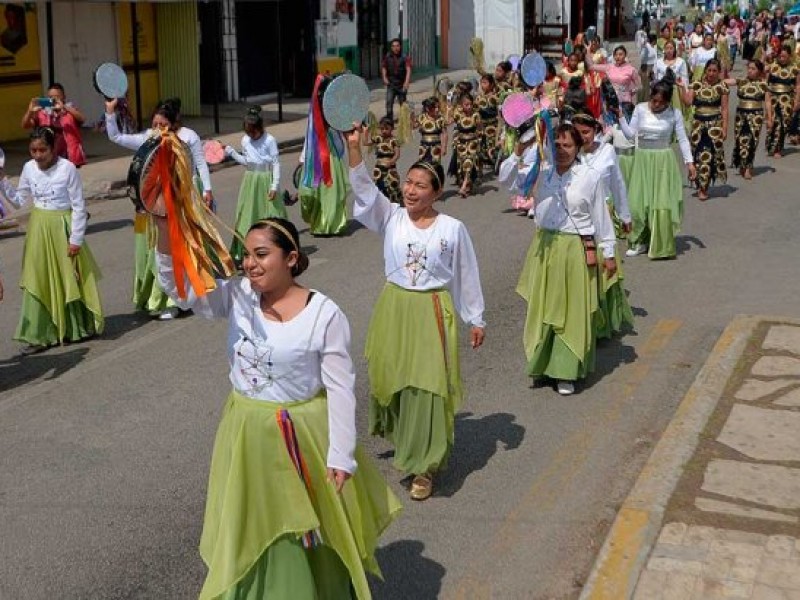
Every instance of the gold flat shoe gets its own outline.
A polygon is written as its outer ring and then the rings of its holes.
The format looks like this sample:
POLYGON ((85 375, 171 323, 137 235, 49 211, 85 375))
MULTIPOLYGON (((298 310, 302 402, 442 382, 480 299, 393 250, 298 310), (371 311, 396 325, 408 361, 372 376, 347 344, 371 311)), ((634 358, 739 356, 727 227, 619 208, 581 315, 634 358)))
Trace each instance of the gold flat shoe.
POLYGON ((412 500, 421 501, 428 499, 432 495, 433 487, 432 476, 427 474, 423 475, 419 475, 415 476, 412 482, 410 493, 410 497, 412 500))

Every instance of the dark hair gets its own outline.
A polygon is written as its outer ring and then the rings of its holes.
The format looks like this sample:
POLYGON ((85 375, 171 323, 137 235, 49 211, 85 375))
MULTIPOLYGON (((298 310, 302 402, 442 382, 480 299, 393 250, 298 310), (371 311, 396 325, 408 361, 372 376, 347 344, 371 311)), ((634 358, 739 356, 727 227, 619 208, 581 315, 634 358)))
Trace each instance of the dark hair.
POLYGON ((392 128, 394 128, 394 119, 387 116, 384 116, 384 117, 380 119, 379 124, 380 127, 388 126, 392 128))
POLYGON ((703 74, 705 74, 709 66, 713 65, 717 67, 719 69, 718 70, 722 71, 722 66, 720 60, 716 59, 717 58, 713 58, 709 60, 708 60, 705 65, 703 70, 703 74))
POLYGON ((51 127, 45 126, 36 126, 30 134, 30 141, 39 140, 45 143, 50 149, 54 149, 56 136, 55 131, 51 127))
POLYGON ((260 105, 253 105, 248 110, 243 120, 243 125, 246 129, 248 125, 263 133, 264 127, 263 119, 261 115, 262 109, 260 105))
POLYGON ((440 163, 434 163, 423 161, 417 161, 409 168, 409 172, 416 169, 422 170, 428 173, 430 177, 430 183, 436 193, 442 189, 445 179, 444 169, 440 163))
POLYGON ((657 35, 654 33, 649 33, 648 36, 648 42, 652 44, 656 42, 657 42, 657 35))
POLYGON ((270 238, 274 244, 280 248, 287 255, 292 252, 296 251, 298 255, 297 260, 291 271, 292 277, 297 277, 307 270, 309 263, 309 258, 301 249, 298 230, 294 224, 289 220, 277 217, 271 217, 257 221, 249 228, 248 233, 255 230, 268 230, 270 233, 270 238), (286 230, 292 238, 289 238, 280 228, 286 230), (270 226, 271 223, 281 227, 270 226))
POLYGON ((557 126, 555 133, 555 139, 563 135, 570 136, 578 149, 583 145, 582 137, 575 127, 570 123, 562 123, 557 126))
POLYGON ((685 29, 682 25, 678 25, 677 27, 676 25, 675 32, 680 31, 685 33, 685 29))
POLYGON ((585 56, 586 52, 586 47, 582 44, 576 44, 573 48, 573 53, 578 54, 581 56, 585 56))
POLYGON ((596 131, 600 131, 602 128, 602 124, 594 116, 589 113, 585 111, 581 110, 572 115, 571 121, 573 125, 578 124, 593 127, 596 131))
POLYGON ((668 24, 664 24, 666 25, 662 26, 660 31, 661 31, 663 34, 664 30, 666 30, 671 33, 671 28, 668 24))
POLYGON ((424 110, 429 110, 434 107, 438 106, 439 102, 438 101, 435 97, 428 97, 422 101, 422 105, 424 110))
POLYGON ((181 100, 176 97, 163 100, 158 103, 154 111, 152 116, 158 115, 163 117, 174 127, 180 126, 180 116, 181 100))
POLYGON ((671 45, 672 46, 674 51, 675 51, 675 55, 677 58, 677 43, 672 39, 670 39, 665 41, 662 52, 666 55, 666 49, 667 45, 671 45))
POLYGON ((57 82, 54 82, 49 85, 48 90, 52 89, 56 89, 60 91, 62 95, 66 95, 65 93, 65 89, 63 85, 57 82))
POLYGON ((392 38, 389 42, 389 46, 390 46, 395 43, 395 42, 400 44, 402 50, 402 42, 399 37, 398 39, 396 36, 396 38, 392 38))
POLYGON ((502 61, 497 64, 498 68, 499 67, 506 73, 510 73, 513 69, 512 65, 510 61, 502 61))
POLYGON ((621 50, 624 54, 626 57, 627 55, 627 50, 624 45, 620 45, 616 47, 615 47, 613 51, 613 54, 616 54, 616 52, 621 50))
POLYGON ((753 64, 754 64, 759 72, 763 73, 765 67, 763 62, 759 60, 755 59, 754 59, 749 62, 753 64))
POLYGON ((496 86, 495 80, 493 75, 488 73, 484 73, 481 77, 481 81, 487 81, 490 85, 492 88, 496 86))
POLYGON ((459 102, 460 103, 464 101, 464 100, 469 98, 470 102, 474 102, 474 98, 470 92, 463 92, 459 97, 458 103, 459 102))
POLYGON ((667 104, 671 103, 674 90, 674 85, 671 80, 671 76, 666 76, 655 83, 652 87, 650 97, 661 96, 667 104))
POLYGON ((557 71, 555 66, 553 62, 548 60, 547 62, 546 60, 546 69, 547 75, 553 76, 557 76, 557 71))
POLYGON ((711 32, 706 32, 707 33, 704 33, 703 37, 704 41, 706 39, 704 38, 711 37, 713 42, 714 37, 714 34, 711 32))

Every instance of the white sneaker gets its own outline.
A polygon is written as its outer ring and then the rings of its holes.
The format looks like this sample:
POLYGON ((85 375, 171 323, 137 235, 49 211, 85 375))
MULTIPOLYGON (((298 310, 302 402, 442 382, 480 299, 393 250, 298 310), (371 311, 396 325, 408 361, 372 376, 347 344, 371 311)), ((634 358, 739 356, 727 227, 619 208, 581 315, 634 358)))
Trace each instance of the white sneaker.
POLYGON ((534 219, 535 217, 535 208, 531 208, 530 210, 529 208, 527 215, 529 219, 534 219))
POLYGON ((178 315, 180 311, 177 307, 172 307, 164 310, 158 316, 158 320, 165 321, 171 320, 175 319, 178 315))
POLYGON ((561 380, 562 381, 558 381, 557 390, 560 395, 566 396, 574 394, 574 390, 575 390, 573 382, 561 380))
POLYGON ((643 244, 639 244, 631 247, 626 252, 626 256, 632 257, 646 253, 648 250, 648 246, 643 244))

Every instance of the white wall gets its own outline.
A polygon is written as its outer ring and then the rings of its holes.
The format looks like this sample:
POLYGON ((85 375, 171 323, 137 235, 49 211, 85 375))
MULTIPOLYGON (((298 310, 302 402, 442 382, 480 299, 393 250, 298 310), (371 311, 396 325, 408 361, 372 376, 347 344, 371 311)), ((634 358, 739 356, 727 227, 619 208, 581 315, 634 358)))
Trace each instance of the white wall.
POLYGON ((506 59, 511 54, 521 54, 523 50, 523 6, 521 0, 475 0, 474 4, 475 16, 475 37, 482 38, 484 45, 484 56, 487 67, 506 59))
POLYGON ((461 69, 471 67, 471 62, 469 56, 469 47, 471 40, 476 34, 476 4, 482 0, 452 0, 450 4, 450 21, 448 47, 449 69, 461 69))

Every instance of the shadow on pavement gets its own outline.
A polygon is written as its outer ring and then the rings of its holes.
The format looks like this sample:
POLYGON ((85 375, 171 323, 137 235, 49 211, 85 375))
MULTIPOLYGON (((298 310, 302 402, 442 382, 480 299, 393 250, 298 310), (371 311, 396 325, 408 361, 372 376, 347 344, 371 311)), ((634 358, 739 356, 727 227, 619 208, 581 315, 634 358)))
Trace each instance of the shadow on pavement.
POLYGON ((764 174, 769 173, 773 173, 777 170, 772 166, 760 166, 758 167, 754 167, 752 172, 754 177, 764 174))
POLYGON ((89 347, 80 347, 59 353, 50 353, 46 351, 39 354, 27 355, 19 355, 0 361, 0 392, 10 390, 40 378, 52 371, 46 379, 54 379, 62 375, 80 363, 89 351, 89 347))
POLYGON ((582 389, 587 390, 593 386, 596 382, 609 375, 617 368, 622 365, 635 362, 638 356, 634 347, 629 345, 624 344, 622 339, 616 337, 599 341, 597 348, 595 371, 587 377, 582 389))
POLYGON ((127 228, 133 226, 133 219, 119 219, 115 220, 93 223, 89 222, 86 229, 86 234, 97 233, 127 228))
POLYGON ((115 340, 120 338, 127 333, 133 330, 143 326, 155 319, 143 312, 133 312, 135 313, 109 315, 105 317, 105 327, 103 333, 97 338, 103 340, 115 340))
POLYGON ((522 442, 525 434, 525 428, 515 422, 517 416, 507 413, 496 413, 477 418, 470 412, 455 415, 455 445, 453 453, 450 458, 448 467, 436 480, 436 496, 451 497, 460 490, 469 475, 486 467, 490 459, 498 451, 498 443, 502 443, 505 451, 518 448, 522 442))
POLYGON ((676 254, 680 256, 690 251, 693 246, 702 249, 706 249, 707 247, 701 239, 694 236, 684 235, 678 235, 676 238, 676 254))
POLYGON ((371 587, 374 598, 382 600, 437 600, 446 568, 433 560, 423 556, 424 545, 421 541, 404 540, 392 543, 376 550, 376 558, 382 570, 385 581, 372 578, 371 587))

